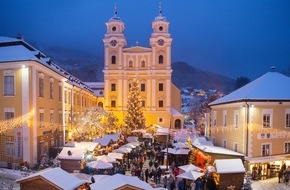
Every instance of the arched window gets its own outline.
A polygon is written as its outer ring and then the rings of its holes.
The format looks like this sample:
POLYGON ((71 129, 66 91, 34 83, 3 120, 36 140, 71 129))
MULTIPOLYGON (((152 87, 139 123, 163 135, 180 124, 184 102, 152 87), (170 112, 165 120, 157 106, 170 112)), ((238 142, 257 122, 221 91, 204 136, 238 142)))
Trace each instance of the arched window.
POLYGON ((114 54, 111 58, 111 64, 116 64, 116 56, 114 54))
POLYGON ((129 63, 129 67, 133 67, 133 63, 130 59, 129 63))
POLYGON ((159 61, 158 59, 159 64, 163 64, 164 60, 163 55, 159 55, 159 61))
POLYGON ((144 59, 141 63, 141 67, 145 67, 145 62, 144 59))

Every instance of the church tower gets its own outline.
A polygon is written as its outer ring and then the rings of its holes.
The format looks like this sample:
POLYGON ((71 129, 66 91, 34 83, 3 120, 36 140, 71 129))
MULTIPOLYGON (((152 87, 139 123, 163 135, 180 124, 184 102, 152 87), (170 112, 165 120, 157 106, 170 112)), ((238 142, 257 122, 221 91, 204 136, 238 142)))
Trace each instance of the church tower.
POLYGON ((125 24, 120 18, 117 13, 117 8, 115 5, 114 16, 106 23, 107 31, 103 40, 104 44, 104 87, 105 85, 104 94, 105 99, 104 106, 104 110, 117 110, 118 105, 122 102, 117 100, 122 100, 122 92, 116 93, 121 89, 122 83, 119 79, 120 75, 120 71, 122 70, 123 49, 127 44, 126 39, 124 35, 125 24))
MULTIPOLYGON (((171 47, 172 39, 169 33, 169 23, 164 16, 160 5, 158 13, 152 23, 152 27, 153 31, 149 40, 150 47, 143 47, 138 44, 130 47, 126 47, 126 39, 123 33, 125 26, 117 14, 117 9, 115 8, 114 16, 106 23, 107 31, 103 40, 104 44, 104 100, 104 110, 111 111, 118 117, 122 123, 127 111, 127 103, 130 86, 134 79, 137 79, 140 85, 140 93, 144 113, 146 120, 146 126, 157 124, 157 125, 169 127, 170 125, 175 126, 174 122, 176 121, 172 116, 172 108, 177 105, 174 110, 181 110, 181 101, 180 92, 171 82, 172 71, 171 64, 171 47)), ((179 129, 181 126, 181 122, 180 122, 179 129)))

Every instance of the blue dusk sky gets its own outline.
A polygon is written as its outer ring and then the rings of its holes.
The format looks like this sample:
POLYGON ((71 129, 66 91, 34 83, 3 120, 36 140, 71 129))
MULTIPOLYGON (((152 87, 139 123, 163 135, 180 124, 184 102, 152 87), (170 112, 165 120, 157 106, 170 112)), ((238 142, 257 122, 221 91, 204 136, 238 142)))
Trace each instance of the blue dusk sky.
POLYGON ((125 24, 125 31, 128 47, 132 46, 138 41, 140 46, 149 47, 149 39, 152 31, 151 24, 159 10, 159 3, 161 2, 164 15, 170 23, 170 32, 173 39, 172 46, 172 61, 185 61, 198 68, 230 77, 234 79, 240 76, 246 76, 252 80, 269 71, 271 66, 276 66, 276 71, 286 71, 290 65, 290 0, 165 0, 161 1, 155 0, 48 0, 0 0, 0 36, 14 37, 18 34, 22 34, 26 42, 36 45, 38 49, 53 47, 65 48, 89 53, 103 58, 103 44, 102 40, 106 31, 105 23, 113 16, 115 3, 117 3, 118 15, 125 24))

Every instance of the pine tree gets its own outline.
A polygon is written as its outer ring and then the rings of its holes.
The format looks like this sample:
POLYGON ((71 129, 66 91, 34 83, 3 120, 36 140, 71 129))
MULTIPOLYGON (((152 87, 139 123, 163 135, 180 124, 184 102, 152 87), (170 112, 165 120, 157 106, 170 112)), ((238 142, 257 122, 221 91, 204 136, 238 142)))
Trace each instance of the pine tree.
POLYGON ((144 114, 142 110, 142 103, 140 94, 139 83, 136 79, 134 79, 129 90, 129 92, 127 102, 127 113, 124 119, 124 121, 129 129, 133 130, 136 129, 140 129, 145 128, 145 118, 144 114))

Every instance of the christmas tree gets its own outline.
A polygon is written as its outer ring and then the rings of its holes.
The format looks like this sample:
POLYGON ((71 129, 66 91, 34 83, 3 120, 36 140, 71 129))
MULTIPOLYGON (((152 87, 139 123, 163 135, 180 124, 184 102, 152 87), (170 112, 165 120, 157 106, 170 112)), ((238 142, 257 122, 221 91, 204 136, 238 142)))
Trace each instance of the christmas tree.
POLYGON ((129 129, 129 130, 140 129, 145 128, 145 118, 144 114, 142 110, 142 103, 140 94, 139 83, 135 78, 130 86, 127 102, 127 113, 124 119, 124 121, 129 129))

